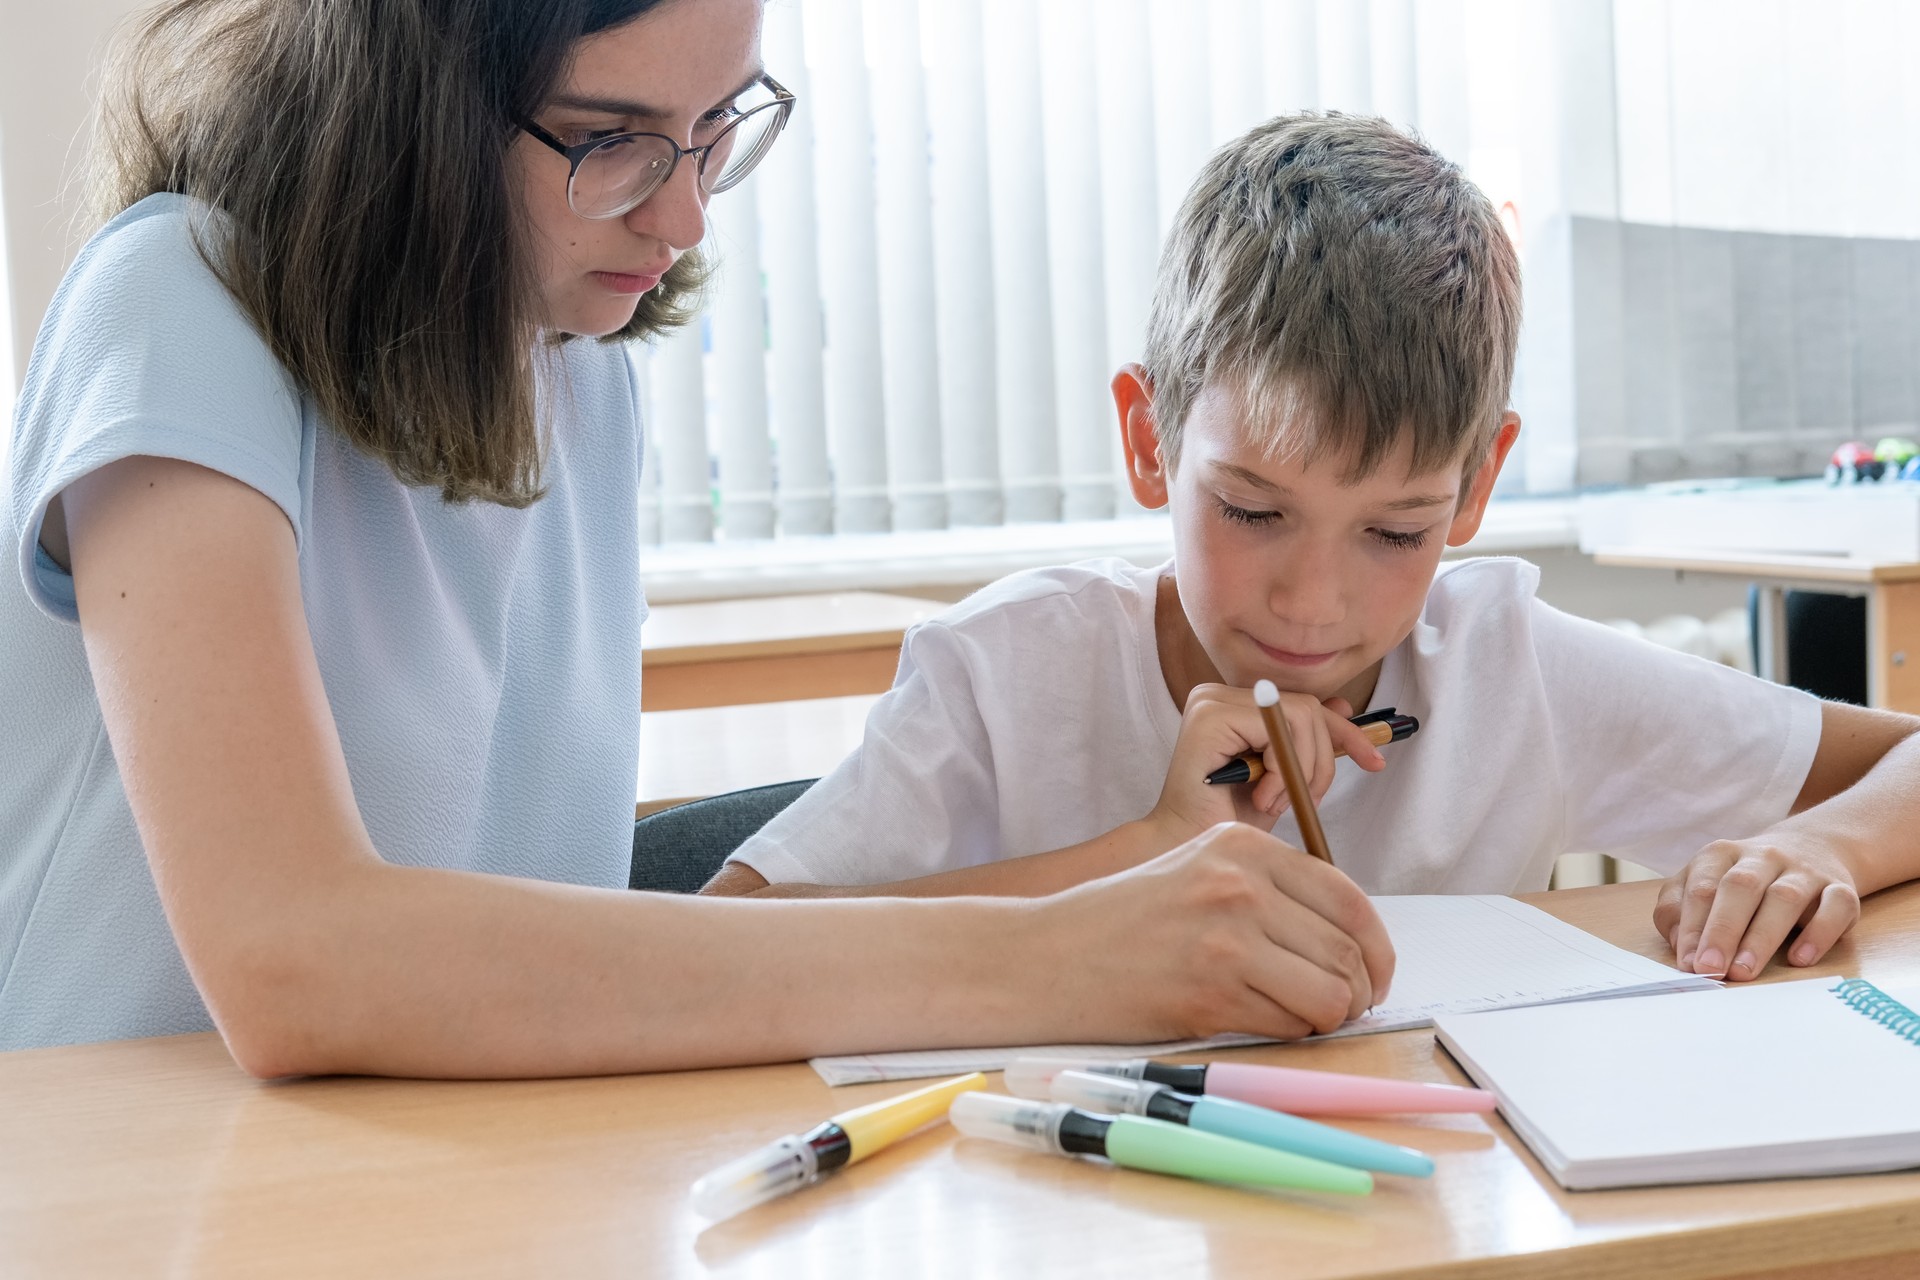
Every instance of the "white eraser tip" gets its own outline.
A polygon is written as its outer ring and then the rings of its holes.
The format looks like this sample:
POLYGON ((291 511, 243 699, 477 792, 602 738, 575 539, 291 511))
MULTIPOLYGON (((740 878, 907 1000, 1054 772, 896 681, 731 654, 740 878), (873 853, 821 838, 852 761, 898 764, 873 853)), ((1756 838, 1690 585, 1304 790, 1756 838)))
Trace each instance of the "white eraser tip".
POLYGON ((1278 689, 1272 681, 1265 679, 1261 679, 1254 685, 1254 694, 1257 705, 1264 707, 1276 706, 1280 699, 1278 689))

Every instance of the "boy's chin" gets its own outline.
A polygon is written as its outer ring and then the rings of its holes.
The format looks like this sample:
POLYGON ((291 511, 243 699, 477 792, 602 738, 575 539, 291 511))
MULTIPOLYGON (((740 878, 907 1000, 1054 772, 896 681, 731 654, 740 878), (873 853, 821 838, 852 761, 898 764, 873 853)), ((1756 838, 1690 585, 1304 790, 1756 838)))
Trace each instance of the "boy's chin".
POLYGON ((1322 700, 1335 695, 1352 677, 1344 672, 1344 664, 1329 664, 1328 671, 1308 672, 1286 668, 1277 668, 1270 664, 1261 665, 1223 674, 1228 684, 1240 688, 1251 689, 1259 680, 1269 680, 1283 693, 1306 694, 1322 700))
POLYGON ((1340 695, 1365 671, 1367 664, 1348 654, 1343 654, 1316 668, 1304 668, 1268 661, 1259 663, 1256 668, 1234 672, 1229 678, 1230 683, 1243 688, 1250 688, 1261 679, 1271 680, 1282 692, 1309 695, 1321 700, 1340 695))

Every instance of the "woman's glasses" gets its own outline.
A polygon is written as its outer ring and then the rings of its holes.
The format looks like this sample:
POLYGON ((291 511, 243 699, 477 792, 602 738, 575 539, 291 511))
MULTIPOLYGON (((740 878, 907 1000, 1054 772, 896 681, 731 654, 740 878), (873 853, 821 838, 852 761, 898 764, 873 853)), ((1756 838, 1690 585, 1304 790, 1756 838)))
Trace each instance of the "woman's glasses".
POLYGON ((718 115, 703 118, 696 128, 695 145, 685 148, 665 135, 641 132, 608 134, 569 146, 530 120, 521 120, 518 125, 533 138, 569 159, 568 195, 569 206, 579 217, 605 219, 621 216, 643 203, 670 179, 682 157, 696 160, 700 188, 709 195, 723 192, 743 181, 764 157, 790 117, 796 97, 769 76, 763 76, 742 100, 718 115))

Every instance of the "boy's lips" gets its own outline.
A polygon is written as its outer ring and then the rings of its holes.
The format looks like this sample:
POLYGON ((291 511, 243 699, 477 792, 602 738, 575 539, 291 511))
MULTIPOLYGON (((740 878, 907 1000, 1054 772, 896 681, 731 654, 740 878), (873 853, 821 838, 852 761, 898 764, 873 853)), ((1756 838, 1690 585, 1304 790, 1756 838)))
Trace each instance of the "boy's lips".
POLYGON ((1312 667, 1326 664, 1339 656, 1341 650, 1313 653, 1304 653, 1281 649, 1270 646, 1250 636, 1257 648, 1271 661, 1288 666, 1297 667, 1312 667))

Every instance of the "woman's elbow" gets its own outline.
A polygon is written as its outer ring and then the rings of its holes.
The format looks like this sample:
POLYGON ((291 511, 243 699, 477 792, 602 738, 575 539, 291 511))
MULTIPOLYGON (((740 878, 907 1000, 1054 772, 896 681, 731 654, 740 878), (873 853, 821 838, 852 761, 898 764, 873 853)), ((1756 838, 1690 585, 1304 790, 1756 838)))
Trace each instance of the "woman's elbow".
POLYGON ((196 980, 206 1006, 234 1061, 244 1072, 261 1080, 329 1073, 344 1070, 339 1045, 343 1028, 328 990, 327 973, 319 959, 283 942, 227 951, 194 967, 196 980))

